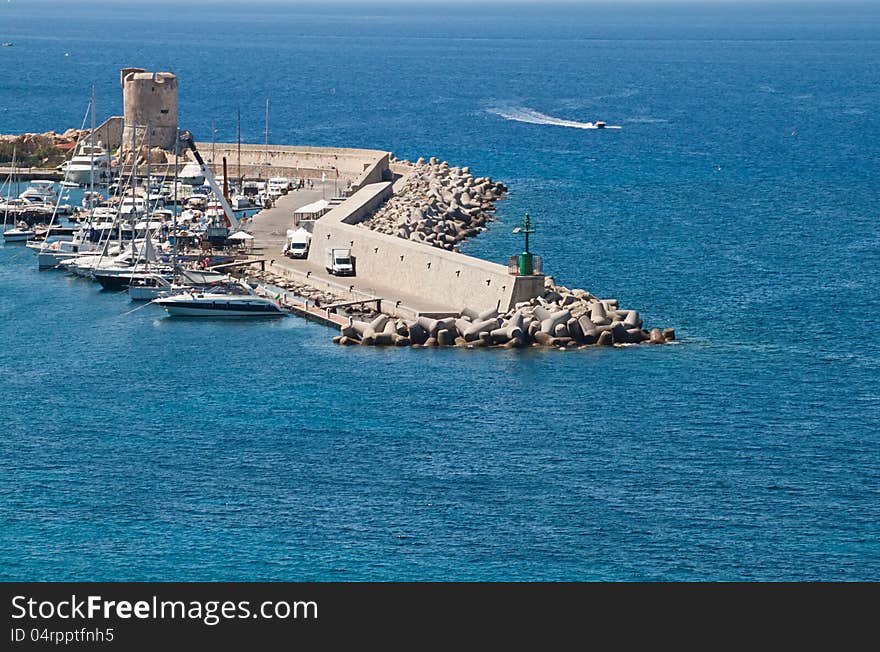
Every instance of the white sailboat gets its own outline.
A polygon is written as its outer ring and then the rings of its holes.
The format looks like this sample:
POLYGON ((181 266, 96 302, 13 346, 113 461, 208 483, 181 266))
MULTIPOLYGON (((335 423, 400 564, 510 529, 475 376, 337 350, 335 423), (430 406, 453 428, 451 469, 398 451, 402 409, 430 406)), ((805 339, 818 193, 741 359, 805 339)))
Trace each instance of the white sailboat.
MULTIPOLYGON (((48 238, 36 248, 39 269, 50 269, 57 268, 62 262, 82 253, 92 252, 98 250, 98 246, 87 238, 88 230, 86 226, 81 226, 70 240, 61 239, 50 242, 48 238)), ((84 203, 88 199, 91 204, 88 223, 91 223, 97 203, 94 196, 99 194, 94 191, 96 176, 94 172, 95 150, 94 140, 95 126, 95 90, 93 86, 91 100, 89 104, 87 113, 83 120, 83 128, 87 117, 91 114, 90 144, 82 141, 77 144, 78 149, 84 146, 89 147, 90 158, 85 161, 92 165, 86 172, 89 183, 89 190, 84 193, 84 203)), ((62 186, 71 179, 75 172, 71 167, 67 165, 62 186)), ((60 197, 52 215, 52 219, 49 226, 50 231, 59 210, 60 197)))
MULTIPOLYGON (((25 222, 21 222, 12 228, 7 228, 10 208, 14 208, 15 202, 21 202, 26 200, 21 199, 17 200, 11 200, 7 199, 4 203, 4 212, 3 231, 2 235, 5 242, 25 242, 34 237, 34 232, 25 222)), ((12 169, 5 183, 9 191, 11 189, 16 167, 16 150, 14 147, 12 159, 12 169)))

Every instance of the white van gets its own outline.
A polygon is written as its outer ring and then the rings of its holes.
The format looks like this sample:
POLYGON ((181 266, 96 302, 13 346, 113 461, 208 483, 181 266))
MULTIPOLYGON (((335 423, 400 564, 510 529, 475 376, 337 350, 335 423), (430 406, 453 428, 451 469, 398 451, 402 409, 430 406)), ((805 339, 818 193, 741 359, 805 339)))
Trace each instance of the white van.
POLYGON ((299 229, 287 231, 287 242, 284 249, 284 254, 291 258, 302 259, 307 258, 311 235, 306 229, 300 227, 299 229))
POLYGON ((268 180, 267 185, 267 191, 270 196, 279 196, 288 192, 290 188, 290 180, 285 177, 273 177, 268 180))

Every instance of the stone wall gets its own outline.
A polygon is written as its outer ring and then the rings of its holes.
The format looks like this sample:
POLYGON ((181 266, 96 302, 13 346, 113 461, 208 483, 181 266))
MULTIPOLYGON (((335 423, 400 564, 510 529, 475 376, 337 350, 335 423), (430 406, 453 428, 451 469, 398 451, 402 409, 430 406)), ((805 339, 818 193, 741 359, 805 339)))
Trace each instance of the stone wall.
POLYGON ((112 116, 95 128, 95 141, 101 141, 103 145, 108 151, 113 152, 120 147, 122 142, 123 120, 123 116, 112 116))
POLYGON ((213 143, 200 141, 197 146, 202 156, 219 175, 222 171, 222 160, 225 156, 230 177, 265 178, 277 176, 318 179, 324 174, 328 182, 334 181, 338 170, 341 190, 344 184, 351 180, 355 188, 382 181, 387 173, 390 153, 384 151, 349 148, 316 147, 271 145, 241 144, 241 165, 239 169, 239 146, 235 143, 213 143))

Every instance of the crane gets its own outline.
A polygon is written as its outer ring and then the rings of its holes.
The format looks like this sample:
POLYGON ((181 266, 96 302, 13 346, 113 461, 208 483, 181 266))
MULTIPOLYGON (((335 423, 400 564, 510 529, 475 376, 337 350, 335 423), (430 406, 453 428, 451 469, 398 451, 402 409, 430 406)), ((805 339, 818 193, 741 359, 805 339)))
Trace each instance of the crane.
MULTIPOLYGON (((228 223, 222 235, 224 239, 228 236, 230 228, 234 230, 238 227, 239 222, 222 190, 216 181, 209 167, 204 161, 197 149, 193 136, 190 131, 181 131, 179 135, 180 143, 191 150, 202 173, 217 197, 222 207, 228 223)), ((216 229, 212 229, 214 237, 221 235, 216 229)))

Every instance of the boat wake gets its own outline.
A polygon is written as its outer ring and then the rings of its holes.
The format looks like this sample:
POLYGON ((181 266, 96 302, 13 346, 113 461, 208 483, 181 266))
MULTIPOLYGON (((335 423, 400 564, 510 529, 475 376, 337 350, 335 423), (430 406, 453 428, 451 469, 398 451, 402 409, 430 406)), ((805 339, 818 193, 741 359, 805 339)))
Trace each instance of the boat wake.
POLYGON ((580 129, 620 129, 620 126, 614 126, 610 125, 600 126, 596 123, 574 121, 547 115, 526 107, 516 107, 512 108, 491 108, 487 109, 488 112, 499 116, 507 120, 532 124, 557 126, 580 129))

